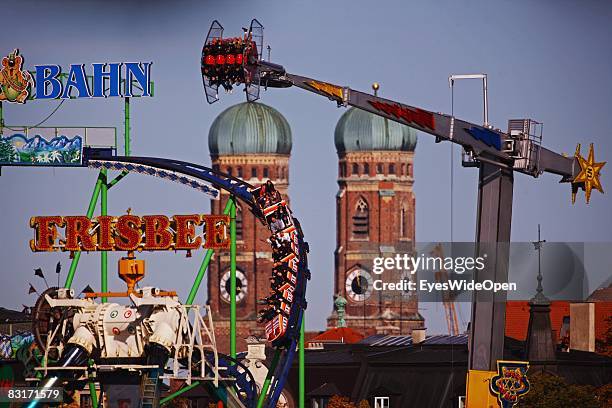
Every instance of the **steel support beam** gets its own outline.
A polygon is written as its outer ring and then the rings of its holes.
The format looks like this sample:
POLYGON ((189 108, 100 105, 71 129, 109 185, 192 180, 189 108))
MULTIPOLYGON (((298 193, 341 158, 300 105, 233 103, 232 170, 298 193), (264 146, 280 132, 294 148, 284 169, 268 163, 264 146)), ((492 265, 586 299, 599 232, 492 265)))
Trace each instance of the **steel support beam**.
POLYGON ((236 294, 237 290, 236 285, 236 257, 237 253, 236 240, 236 201, 235 196, 232 195, 229 200, 231 202, 230 209, 230 356, 234 359, 236 359, 236 294))
MULTIPOLYGON (((100 200, 101 216, 106 216, 108 211, 108 197, 107 174, 107 169, 100 169, 100 176, 102 179, 100 193, 100 200)), ((108 251, 102 251, 100 255, 101 255, 101 292, 105 293, 108 292, 108 251)), ((100 299, 102 303, 106 303, 108 298, 104 296, 100 299)))
MULTIPOLYGON (((501 168, 492 164, 480 162, 476 239, 478 256, 486 256, 485 269, 476 272, 475 279, 479 282, 490 280, 497 282, 507 282, 509 258, 509 247, 511 228, 513 185, 513 173, 511 169, 501 168)), ((495 293, 482 291, 474 293, 472 301, 472 315, 469 345, 469 370, 486 370, 495 371, 497 360, 503 359, 505 320, 506 292, 499 292, 495 293)))

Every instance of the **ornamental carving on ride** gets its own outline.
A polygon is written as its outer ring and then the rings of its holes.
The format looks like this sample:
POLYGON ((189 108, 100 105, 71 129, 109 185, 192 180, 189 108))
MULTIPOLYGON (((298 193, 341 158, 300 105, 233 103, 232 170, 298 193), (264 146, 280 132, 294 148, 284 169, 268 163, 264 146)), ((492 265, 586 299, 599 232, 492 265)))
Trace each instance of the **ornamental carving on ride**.
POLYGON ((528 362, 514 361, 497 361, 498 374, 492 377, 490 383, 490 390, 497 398, 502 408, 510 408, 515 407, 518 402, 520 396, 526 394, 531 387, 526 374, 529 367, 528 362))

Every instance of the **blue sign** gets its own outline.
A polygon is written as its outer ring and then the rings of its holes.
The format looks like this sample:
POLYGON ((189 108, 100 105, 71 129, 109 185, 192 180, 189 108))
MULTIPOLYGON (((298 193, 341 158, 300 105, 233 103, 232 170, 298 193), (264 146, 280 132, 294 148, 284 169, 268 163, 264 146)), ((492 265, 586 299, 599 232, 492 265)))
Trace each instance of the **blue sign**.
POLYGON ((58 65, 52 64, 35 66, 35 71, 29 72, 23 69, 24 59, 17 49, 2 59, 2 64, 0 68, 0 101, 22 104, 28 99, 58 99, 81 98, 132 97, 152 97, 151 66, 153 62, 101 63, 94 63, 88 68, 83 64, 71 64, 67 72, 62 72, 62 68, 58 65))
POLYGON ((477 140, 480 140, 488 146, 493 147, 497 150, 501 150, 501 138, 498 133, 488 129, 473 126, 469 129, 465 129, 469 134, 477 140))
POLYGON ((36 65, 35 78, 36 88, 35 99, 67 99, 72 97, 85 98, 126 97, 138 96, 147 97, 151 96, 150 79, 151 62, 141 62, 139 63, 97 63, 91 64, 90 75, 88 75, 84 64, 74 64, 70 65, 65 84, 59 79, 63 72, 59 65, 36 65), (92 84, 88 83, 88 76, 93 77, 92 84), (139 90, 135 96, 133 91, 135 87, 139 90), (124 86, 120 87, 123 81, 124 86))

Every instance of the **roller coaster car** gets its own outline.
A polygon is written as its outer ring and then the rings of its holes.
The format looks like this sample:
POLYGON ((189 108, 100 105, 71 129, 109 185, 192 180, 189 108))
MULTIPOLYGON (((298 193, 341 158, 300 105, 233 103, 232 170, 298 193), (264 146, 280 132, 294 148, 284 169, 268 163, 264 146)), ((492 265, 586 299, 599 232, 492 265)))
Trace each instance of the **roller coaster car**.
POLYGON ((297 282, 296 274, 292 273, 292 271, 286 266, 283 264, 273 268, 273 273, 271 279, 279 280, 283 280, 292 283, 294 286, 297 282))
POLYGON ((263 44, 263 27, 257 20, 253 19, 248 30, 244 29, 243 36, 228 38, 223 38, 223 28, 217 20, 213 21, 210 28, 202 50, 201 67, 203 82, 208 103, 215 103, 218 99, 218 90, 220 85, 228 92, 232 90, 235 85, 244 84, 248 101, 256 101, 259 97, 259 91, 260 77, 258 63, 261 57, 263 44))
POLYGON ((273 234, 277 235, 280 234, 287 234, 292 232, 296 230, 290 211, 286 205, 284 201, 276 205, 274 210, 269 212, 265 215, 265 219, 267 224, 270 228, 273 234))
POLYGON ((268 180, 266 183, 256 188, 251 191, 252 195, 256 198, 257 204, 265 215, 275 210, 277 205, 283 202, 282 196, 274 186, 272 182, 268 180))

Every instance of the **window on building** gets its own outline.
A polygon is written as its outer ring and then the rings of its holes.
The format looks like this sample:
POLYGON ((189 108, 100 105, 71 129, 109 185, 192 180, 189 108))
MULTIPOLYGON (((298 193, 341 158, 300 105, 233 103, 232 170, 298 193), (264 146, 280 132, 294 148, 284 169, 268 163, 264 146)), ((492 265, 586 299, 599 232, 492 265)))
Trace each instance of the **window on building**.
POLYGON ((242 167, 237 167, 237 177, 242 179, 243 175, 242 167))
POLYGON ((226 173, 230 175, 232 175, 233 171, 232 167, 230 166, 228 166, 226 170, 226 173))
POLYGON ((253 178, 257 178, 258 176, 257 168, 255 167, 254 166, 251 170, 251 177, 253 178))
POLYGON ((214 164, 212 167, 214 171, 219 171, 219 166, 218 164, 214 164))
POLYGON ((268 167, 264 167, 263 170, 263 177, 265 178, 269 178, 269 171, 268 167))
POLYGON ((347 173, 347 167, 345 162, 344 161, 341 165, 341 177, 346 177, 347 173))
POLYGON ((407 175, 406 172, 406 165, 403 163, 401 164, 400 175, 407 175))
POLYGON ((352 221, 353 221, 353 225, 352 234, 354 238, 359 239, 368 239, 369 233, 369 210, 368 205, 364 198, 360 197, 356 205, 355 210, 352 221))
POLYGON ((384 174, 383 167, 382 163, 377 163, 376 168, 376 173, 379 174, 384 174))
POLYGON ((357 163, 353 163, 352 166, 352 175, 358 175, 359 173, 359 165, 357 163))
POLYGON ((407 237, 408 226, 407 217, 407 212, 405 208, 401 208, 400 213, 400 237, 404 238, 407 237))
POLYGON ((413 167, 410 163, 408 166, 408 175, 411 176, 413 175, 413 167))
POLYGON ((389 164, 389 174, 393 174, 394 176, 395 172, 395 168, 394 164, 389 164))
POLYGON ((369 175, 369 165, 368 163, 364 163, 364 173, 365 175, 369 175))
POLYGON ((374 408, 390 408, 390 398, 388 397, 375 397, 374 400, 374 408))

